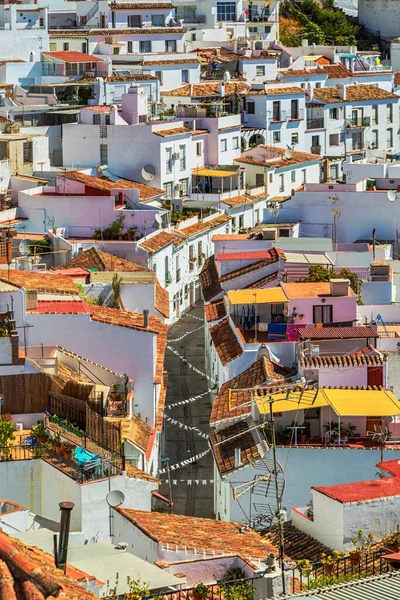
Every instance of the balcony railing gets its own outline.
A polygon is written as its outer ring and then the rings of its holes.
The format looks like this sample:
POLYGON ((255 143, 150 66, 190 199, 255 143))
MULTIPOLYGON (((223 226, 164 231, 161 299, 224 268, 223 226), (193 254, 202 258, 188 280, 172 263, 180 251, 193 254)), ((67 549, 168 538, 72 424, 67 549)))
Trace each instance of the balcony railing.
MULTIPOLYGON (((304 120, 304 109, 300 109, 296 111, 274 111, 269 113, 269 117, 271 122, 283 122, 287 120, 304 120)), ((284 94, 284 88, 282 92, 284 94)))
MULTIPOLYGON (((229 592, 226 595, 225 590, 227 590, 232 586, 236 588, 242 587, 243 591, 243 597, 246 598, 253 596, 254 590, 254 582, 262 576, 257 576, 252 578, 240 579, 213 584, 207 586, 208 592, 206 596, 203 596, 209 600, 222 600, 223 598, 230 597, 229 592)), ((166 593, 162 595, 163 600, 194 600, 199 597, 196 593, 196 588, 189 588, 166 593)), ((146 598, 155 599, 155 596, 151 596, 146 598)))
POLYGON ((307 119, 307 129, 319 129, 324 128, 324 119, 322 118, 315 118, 313 119, 307 119))
POLYGON ((346 128, 352 128, 369 127, 370 125, 370 117, 361 117, 363 118, 354 119, 350 119, 346 120, 346 128))

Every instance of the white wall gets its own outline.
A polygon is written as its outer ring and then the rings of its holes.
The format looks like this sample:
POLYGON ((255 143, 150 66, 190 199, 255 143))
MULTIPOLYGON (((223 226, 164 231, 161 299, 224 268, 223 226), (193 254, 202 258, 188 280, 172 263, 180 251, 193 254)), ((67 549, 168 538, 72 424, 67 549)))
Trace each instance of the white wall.
POLYGON ((151 563, 154 563, 158 558, 158 552, 159 544, 143 533, 140 529, 136 527, 128 520, 120 514, 117 510, 112 510, 113 524, 113 536, 112 540, 114 544, 121 542, 126 542, 129 544, 126 550, 151 563))

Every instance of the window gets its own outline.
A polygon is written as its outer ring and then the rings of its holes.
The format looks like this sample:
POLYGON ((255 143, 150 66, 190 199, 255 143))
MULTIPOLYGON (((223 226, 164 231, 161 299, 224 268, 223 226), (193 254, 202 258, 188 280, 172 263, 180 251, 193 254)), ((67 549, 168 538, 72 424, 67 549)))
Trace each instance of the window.
POLYGON ((287 228, 282 228, 284 229, 279 229, 278 233, 279 237, 283 237, 288 238, 290 237, 290 230, 287 228))
POLYGON ((258 223, 259 223, 260 217, 260 211, 261 210, 257 209, 255 211, 255 222, 258 223))
POLYGON ((131 28, 141 28, 141 16, 139 15, 128 15, 127 19, 128 27, 131 28))
POLYGON ((186 83, 189 82, 189 70, 185 69, 186 70, 182 70, 181 75, 181 79, 182 83, 186 83))
POLYGON ((44 26, 44 19, 45 18, 41 17, 39 19, 39 26, 42 27, 44 26))
POLYGON ((100 138, 107 138, 108 136, 107 126, 101 125, 99 129, 100 133, 100 138))
POLYGON ((273 173, 270 173, 269 176, 269 183, 272 184, 273 182, 273 173))
POLYGON ((297 171, 293 170, 291 172, 291 182, 294 183, 296 182, 296 172, 297 171))
POLYGON ((217 2, 217 21, 236 21, 236 2, 217 2))
POLYGON ((235 150, 239 149, 239 137, 234 137, 232 140, 232 149, 235 150))
POLYGON ((189 246, 189 271, 193 271, 194 269, 195 258, 194 255, 194 246, 193 244, 189 246))
POLYGON ((392 123, 393 119, 393 106, 394 105, 390 104, 388 105, 387 106, 387 123, 392 123))
POLYGON ((33 142, 24 142, 23 145, 23 157, 24 163, 31 163, 33 162, 32 143, 33 142))
POLYGON ((196 156, 200 157, 201 155, 202 157, 202 144, 201 142, 197 142, 196 145, 196 156))
POLYGON ((293 100, 291 100, 291 117, 289 117, 293 120, 298 120, 299 118, 299 103, 297 99, 293 100))
POLYGON ((164 15, 152 15, 152 26, 157 27, 163 27, 165 26, 165 22, 164 15))
POLYGON ((316 323, 333 323, 333 305, 317 305, 313 307, 313 321, 316 325, 316 323))
POLYGON ((329 109, 329 118, 333 120, 338 120, 340 115, 340 113, 339 108, 333 108, 329 109))
POLYGON ((244 217, 245 216, 241 215, 239 217, 239 229, 243 229, 244 225, 244 217))
POLYGON ((140 41, 139 46, 139 52, 142 53, 151 53, 151 41, 140 41))
POLYGON ((180 185, 180 196, 184 196, 184 197, 188 196, 188 180, 186 177, 185 179, 181 179, 179 183, 180 185))
POLYGON ((202 241, 198 241, 197 256, 198 266, 200 267, 202 264, 203 260, 202 253, 203 255, 202 241))
POLYGON ((155 71, 155 77, 160 80, 160 84, 162 85, 162 71, 155 71))
POLYGON ((167 174, 171 174, 172 172, 172 148, 166 148, 166 172, 167 174))
POLYGON ((256 77, 264 77, 265 75, 265 66, 263 65, 256 65, 256 77))
POLYGON ((63 51, 69 51, 69 43, 63 43, 63 51))
POLYGON ((273 104, 273 109, 272 120, 275 121, 279 121, 281 120, 280 101, 274 101, 273 104))
POLYGON ((393 130, 391 129, 387 129, 387 147, 392 147, 393 145, 393 130))
POLYGON ((374 149, 378 148, 378 141, 379 139, 378 134, 378 130, 374 129, 376 130, 372 130, 371 141, 371 148, 374 149))
POLYGON ((176 51, 176 41, 174 40, 166 40, 165 43, 165 51, 168 53, 175 53, 176 51))
POLYGON ((50 42, 50 51, 52 52, 57 51, 57 44, 54 42, 50 42))
POLYGON ((178 283, 180 281, 181 277, 180 265, 179 260, 180 258, 179 253, 176 257, 175 261, 176 271, 175 270, 176 276, 176 282, 178 283))
POLYGON ((273 143, 279 143, 281 140, 281 135, 280 131, 273 131, 273 143))
POLYGON ((262 186, 264 186, 264 174, 262 173, 256 173, 255 180, 256 185, 257 187, 262 186))
POLYGON ((337 180, 339 177, 339 166, 338 164, 334 164, 330 166, 329 176, 330 180, 337 180))
POLYGON ((298 133, 295 133, 291 135, 291 145, 299 144, 298 143, 298 133))
POLYGON ((332 146, 339 146, 339 134, 331 134, 329 137, 329 145, 332 146))
POLYGON ((132 41, 128 41, 127 44, 127 51, 129 54, 133 53, 133 43, 132 41))
POLYGON ((318 147, 320 145, 319 142, 319 135, 313 135, 312 138, 312 147, 318 147))
POLYGON ((271 31, 271 26, 264 26, 264 32, 265 34, 269 34, 271 31))
POLYGON ((223 152, 227 151, 227 139, 221 139, 220 142, 220 151, 223 152))
POLYGON ((167 255, 165 258, 165 284, 167 285, 171 283, 171 279, 169 269, 169 258, 167 255))
POLYGON ((279 174, 279 192, 283 192, 284 190, 284 174, 279 174))
POLYGON ((316 82, 315 85, 316 88, 320 88, 322 87, 322 83, 320 82, 316 82))
POLYGON ((302 183, 305 184, 306 184, 307 174, 306 169, 302 169, 302 183))
POLYGON ((106 165, 108 162, 108 146, 105 144, 100 144, 100 164, 102 165, 106 165))
POLYGON ((99 114, 94 114, 93 117, 93 124, 95 125, 99 125, 101 121, 101 115, 99 114))
POLYGON ((172 182, 168 182, 163 184, 163 189, 165 190, 167 199, 171 199, 172 197, 172 186, 173 186, 172 182))
POLYGON ((183 171, 186 169, 186 145, 181 145, 179 146, 180 162, 180 170, 183 171))
POLYGON ((87 43, 85 42, 83 42, 81 46, 81 49, 83 53, 87 53, 87 43))
POLYGON ((372 124, 374 125, 378 124, 378 105, 373 105, 372 108, 372 124))
POLYGON ((255 114, 255 102, 253 101, 247 101, 246 110, 247 114, 255 114))

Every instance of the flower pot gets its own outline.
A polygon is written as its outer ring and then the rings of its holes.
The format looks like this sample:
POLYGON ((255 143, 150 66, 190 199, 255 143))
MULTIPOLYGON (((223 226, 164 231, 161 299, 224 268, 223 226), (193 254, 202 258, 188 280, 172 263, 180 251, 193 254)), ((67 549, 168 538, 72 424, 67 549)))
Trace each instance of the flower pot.
POLYGON ((361 558, 361 554, 358 552, 354 553, 351 553, 349 556, 351 565, 354 566, 358 566, 360 563, 361 558))
POLYGON ((329 575, 332 574, 335 565, 333 564, 335 563, 326 564, 328 563, 324 564, 324 573, 329 575))
POLYGON ((301 432, 298 436, 298 441, 301 443, 305 443, 306 441, 306 434, 302 433, 301 432))
POLYGON ((71 460, 72 454, 72 449, 64 449, 63 454, 63 455, 67 460, 71 460))
POLYGON ((312 571, 311 567, 309 568, 305 568, 301 570, 301 575, 304 577, 310 577, 312 571))
POLYGON ((54 451, 55 449, 55 453, 58 455, 61 455, 62 453, 62 449, 60 445, 59 446, 55 446, 54 451))
POLYGON ((36 438, 38 443, 46 443, 48 439, 48 437, 46 436, 41 436, 36 438))

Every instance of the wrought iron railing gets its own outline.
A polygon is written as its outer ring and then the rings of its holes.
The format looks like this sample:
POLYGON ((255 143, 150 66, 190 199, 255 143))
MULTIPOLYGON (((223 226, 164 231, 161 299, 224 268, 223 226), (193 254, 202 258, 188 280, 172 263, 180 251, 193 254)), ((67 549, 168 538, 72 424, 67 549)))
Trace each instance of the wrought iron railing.
MULTIPOLYGON (((250 596, 252 588, 254 593, 254 582, 263 575, 260 575, 255 577, 251 578, 233 580, 225 582, 220 582, 206 586, 208 591, 206 596, 201 596, 209 600, 224 600, 226 596, 225 590, 230 587, 237 586, 244 586, 245 593, 244 596, 247 600, 250 596)), ((163 600, 196 600, 200 597, 196 593, 196 587, 186 589, 182 589, 171 592, 163 593, 162 596, 163 600)), ((155 599, 159 597, 159 595, 150 595, 143 598, 145 600, 155 599)), ((240 598, 238 594, 236 598, 240 598)))

